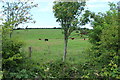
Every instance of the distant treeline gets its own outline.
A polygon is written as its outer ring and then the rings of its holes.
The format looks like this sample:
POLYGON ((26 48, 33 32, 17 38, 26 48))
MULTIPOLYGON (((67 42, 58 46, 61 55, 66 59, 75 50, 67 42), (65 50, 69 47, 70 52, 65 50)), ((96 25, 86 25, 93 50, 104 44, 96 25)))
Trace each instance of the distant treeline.
MULTIPOLYGON (((62 29, 59 27, 55 27, 51 28, 18 28, 13 30, 18 30, 31 29, 62 29)), ((93 29, 83 28, 78 28, 78 30, 91 30, 93 29)))
POLYGON ((18 28, 13 30, 18 30, 29 29, 62 29, 59 27, 60 28, 53 27, 55 28, 18 28))

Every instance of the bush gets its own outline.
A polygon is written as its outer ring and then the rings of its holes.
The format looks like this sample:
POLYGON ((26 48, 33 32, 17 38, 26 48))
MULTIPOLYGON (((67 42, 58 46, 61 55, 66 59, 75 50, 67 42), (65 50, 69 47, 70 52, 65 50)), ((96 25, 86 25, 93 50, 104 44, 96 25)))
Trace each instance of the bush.
POLYGON ((80 75, 82 74, 80 74, 77 66, 75 65, 73 65, 67 62, 62 62, 62 60, 57 60, 59 61, 50 62, 43 65, 42 66, 43 73, 41 74, 42 78, 80 78, 80 75))
MULTIPOLYGON (((93 78, 96 79, 100 79, 111 80, 115 80, 120 79, 120 68, 118 62, 120 58, 119 59, 119 54, 118 50, 119 52, 118 43, 118 25, 119 27, 118 23, 117 18, 118 20, 118 13, 116 9, 113 9, 108 11, 103 15, 102 14, 102 18, 105 20, 102 20, 102 24, 100 23, 98 22, 100 21, 95 20, 95 23, 99 23, 96 25, 94 25, 94 29, 92 33, 90 35, 90 42, 94 44, 93 45, 92 47, 88 52, 93 59, 91 60, 87 66, 90 68, 92 68, 91 71, 91 73, 89 69, 86 69, 86 72, 90 74, 89 75, 93 76, 97 76, 93 78)), ((113 3, 109 3, 112 5, 109 7, 113 7, 113 3)), ((98 18, 99 20, 99 17, 98 18)))
POLYGON ((3 76, 3 80, 6 80, 6 78, 9 78, 9 80, 12 80, 17 78, 17 80, 26 78, 34 78, 39 74, 36 72, 40 71, 38 70, 39 68, 37 67, 37 63, 36 65, 32 60, 31 62, 30 58, 25 57, 20 51, 21 46, 22 48, 23 43, 21 42, 10 39, 4 39, 2 45, 2 60, 3 76))

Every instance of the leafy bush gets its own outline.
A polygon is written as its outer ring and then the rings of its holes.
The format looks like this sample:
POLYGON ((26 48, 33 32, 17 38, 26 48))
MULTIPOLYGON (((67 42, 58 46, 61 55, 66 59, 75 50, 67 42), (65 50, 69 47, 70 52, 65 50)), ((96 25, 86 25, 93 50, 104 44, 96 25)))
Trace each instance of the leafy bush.
POLYGON ((23 45, 22 42, 17 41, 10 39, 5 39, 3 40, 2 49, 2 60, 3 76, 3 80, 7 78, 9 78, 9 80, 12 80, 17 78, 18 79, 30 78, 34 78, 39 74, 37 73, 39 68, 37 67, 37 63, 36 65, 32 60, 31 62, 30 58, 25 57, 20 51, 20 49, 22 46, 23 45))
MULTIPOLYGON (((117 15, 118 13, 116 9, 113 9, 108 11, 104 14, 103 14, 101 19, 104 19, 100 22, 96 20, 95 21, 94 27, 95 27, 93 31, 90 35, 90 40, 93 45, 91 49, 86 53, 89 53, 90 55, 90 57, 92 57, 91 61, 87 62, 90 64, 87 64, 88 68, 86 70, 86 74, 84 75, 88 75, 89 73, 89 77, 93 79, 102 79, 111 80, 109 79, 115 80, 120 79, 120 68, 118 62, 120 58, 119 59, 119 54, 118 50, 119 52, 118 43, 118 25, 119 27, 118 21, 118 17, 117 15), (91 68, 91 70, 88 69, 91 68), (95 77, 92 77, 93 76, 95 77)), ((100 15, 99 14, 96 16, 100 16, 102 15, 100 15)), ((112 5, 113 5, 113 3, 109 3, 112 5)), ((99 18, 99 17, 96 17, 98 20, 99 18)), ((115 6, 111 6, 109 7, 113 7, 115 6)))
POLYGON ((60 61, 62 60, 58 60, 58 61, 46 63, 47 64, 42 65, 44 72, 43 76, 44 74, 44 78, 74 78, 78 77, 79 73, 77 68, 74 66, 66 62, 67 63, 60 61))

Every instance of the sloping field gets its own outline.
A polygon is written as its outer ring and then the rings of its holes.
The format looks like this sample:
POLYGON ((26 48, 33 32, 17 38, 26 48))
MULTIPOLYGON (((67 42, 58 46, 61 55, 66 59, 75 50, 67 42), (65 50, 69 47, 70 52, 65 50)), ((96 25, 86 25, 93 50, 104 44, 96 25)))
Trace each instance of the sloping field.
MULTIPOLYGON (((28 54, 29 52, 28 47, 32 47, 32 59, 36 61, 36 62, 43 63, 56 60, 61 59, 62 59, 64 50, 64 43, 62 31, 61 29, 30 29, 26 30, 15 30, 13 33, 13 38, 15 38, 23 41, 25 45, 24 46, 22 50, 23 51, 25 52, 26 56, 30 55, 28 54), (43 39, 48 39, 48 41, 46 41, 43 39), (39 40, 40 39, 42 40, 39 40)), ((88 54, 84 53, 85 50, 91 46, 91 44, 87 41, 89 40, 83 40, 83 38, 79 37, 81 36, 75 34, 75 32, 73 32, 71 36, 71 37, 75 37, 75 39, 73 40, 69 39, 68 46, 67 61, 71 62, 72 63, 82 63, 86 61, 87 61, 88 57, 89 57, 88 54)))

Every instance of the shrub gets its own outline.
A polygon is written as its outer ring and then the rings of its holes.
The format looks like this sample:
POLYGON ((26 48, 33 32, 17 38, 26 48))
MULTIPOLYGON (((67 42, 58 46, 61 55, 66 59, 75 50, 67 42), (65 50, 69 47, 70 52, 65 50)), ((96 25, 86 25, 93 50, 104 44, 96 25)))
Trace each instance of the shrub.
POLYGON ((73 65, 67 62, 62 62, 61 60, 57 60, 57 61, 47 63, 43 65, 42 66, 44 71, 43 72, 45 73, 42 74, 43 78, 80 78, 80 74, 78 69, 76 65, 73 65))
POLYGON ((17 78, 17 80, 27 78, 35 78, 38 74, 37 72, 39 71, 36 63, 35 63, 31 60, 23 55, 21 51, 20 53, 20 48, 22 47, 23 43, 21 42, 10 39, 4 39, 2 45, 2 62, 3 76, 3 80, 7 80, 5 79, 9 78, 9 80, 12 80, 17 78))

